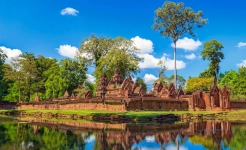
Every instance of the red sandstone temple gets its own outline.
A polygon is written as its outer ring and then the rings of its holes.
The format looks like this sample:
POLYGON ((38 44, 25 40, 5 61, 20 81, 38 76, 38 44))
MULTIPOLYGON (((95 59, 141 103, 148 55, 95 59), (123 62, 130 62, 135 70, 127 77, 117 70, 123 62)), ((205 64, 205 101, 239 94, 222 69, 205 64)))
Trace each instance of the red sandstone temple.
POLYGON ((136 82, 133 82, 131 76, 124 79, 117 68, 115 72, 110 81, 105 73, 102 76, 98 85, 96 93, 96 97, 93 97, 93 94, 89 91, 85 94, 84 98, 78 98, 73 93, 70 97, 67 91, 65 93, 62 100, 44 101, 39 101, 38 95, 36 93, 35 102, 23 103, 20 105, 20 109, 72 109, 103 110, 116 111, 139 110, 228 110, 232 108, 246 108, 246 103, 243 101, 230 101, 230 93, 225 85, 223 89, 219 89, 217 85, 217 80, 218 79, 214 78, 214 82, 209 91, 204 91, 198 90, 192 93, 185 93, 180 86, 178 90, 176 90, 174 85, 172 84, 168 87, 160 83, 156 83, 152 92, 146 93, 145 89, 136 82))
MULTIPOLYGON (((211 87, 210 91, 205 91, 203 92, 199 90, 189 95, 183 91, 181 85, 177 91, 172 83, 171 83, 169 87, 161 85, 163 83, 155 83, 153 91, 147 94, 143 87, 137 84, 137 82, 133 82, 131 77, 123 79, 118 69, 117 68, 111 80, 108 80, 107 75, 104 73, 101 78, 98 87, 96 95, 98 99, 104 100, 109 99, 116 100, 120 100, 121 102, 125 102, 128 106, 137 101, 147 101, 153 104, 154 103, 162 101, 172 101, 178 103, 183 101, 187 101, 189 110, 211 110, 215 109, 219 110, 230 109, 230 93, 226 87, 226 85, 221 91, 217 86, 217 80, 218 79, 214 78, 214 82, 211 87)), ((161 108, 160 103, 159 106, 154 106, 156 109, 161 108)), ((177 109, 175 108, 169 108, 172 109, 177 109)))

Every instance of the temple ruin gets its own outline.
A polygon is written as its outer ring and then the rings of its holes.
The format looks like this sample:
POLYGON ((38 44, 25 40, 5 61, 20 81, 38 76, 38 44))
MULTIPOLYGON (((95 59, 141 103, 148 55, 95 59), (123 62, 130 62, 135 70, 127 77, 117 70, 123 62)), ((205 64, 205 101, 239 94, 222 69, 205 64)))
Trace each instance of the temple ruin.
POLYGON ((147 93, 143 87, 136 82, 133 81, 131 76, 129 76, 124 79, 117 68, 114 74, 110 80, 104 72, 98 84, 95 98, 90 90, 86 92, 83 98, 77 98, 73 92, 70 97, 66 90, 62 99, 54 99, 51 101, 39 101, 38 94, 36 92, 35 102, 26 102, 19 104, 19 109, 62 109, 67 110, 74 109, 78 110, 82 109, 93 110, 124 111, 133 110, 200 110, 228 110, 238 108, 246 108, 246 101, 230 101, 230 92, 225 85, 223 89, 219 89, 217 85, 217 79, 215 78, 212 86, 209 91, 204 91, 198 90, 192 93, 183 91, 181 85, 178 90, 176 90, 174 84, 170 83, 169 87, 159 82, 155 83, 153 90, 147 93))

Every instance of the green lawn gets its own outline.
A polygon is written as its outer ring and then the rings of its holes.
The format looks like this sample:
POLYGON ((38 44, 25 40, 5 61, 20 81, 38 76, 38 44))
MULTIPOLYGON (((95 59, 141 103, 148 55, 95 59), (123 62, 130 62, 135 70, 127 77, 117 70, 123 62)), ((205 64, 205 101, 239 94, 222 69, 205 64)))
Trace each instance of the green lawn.
MULTIPOLYGON (((44 113, 63 114, 74 114, 82 116, 86 116, 105 115, 119 115, 126 116, 132 118, 133 118, 154 117, 159 115, 170 114, 180 115, 185 114, 207 114, 220 113, 217 111, 137 111, 119 112, 108 111, 90 110, 0 110, 0 112, 23 111, 21 112, 31 113, 40 112, 44 113)), ((246 110, 241 110, 237 111, 232 111, 227 114, 232 115, 240 115, 245 114, 246 116, 246 110)))

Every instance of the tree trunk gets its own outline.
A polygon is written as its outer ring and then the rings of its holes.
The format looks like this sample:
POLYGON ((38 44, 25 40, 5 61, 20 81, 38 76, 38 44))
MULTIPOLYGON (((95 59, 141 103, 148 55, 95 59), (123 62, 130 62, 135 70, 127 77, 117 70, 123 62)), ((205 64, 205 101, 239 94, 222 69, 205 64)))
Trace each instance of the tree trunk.
POLYGON ((19 97, 19 104, 21 100, 21 98, 20 85, 20 79, 18 79, 18 85, 19 97))
POLYGON ((174 84, 176 90, 177 88, 177 75, 176 62, 176 41, 174 41, 174 84))

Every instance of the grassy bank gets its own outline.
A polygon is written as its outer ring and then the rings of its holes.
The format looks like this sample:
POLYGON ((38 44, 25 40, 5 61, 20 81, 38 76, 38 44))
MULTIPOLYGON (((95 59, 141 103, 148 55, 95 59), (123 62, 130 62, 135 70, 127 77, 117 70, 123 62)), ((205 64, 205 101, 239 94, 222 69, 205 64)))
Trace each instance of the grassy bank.
POLYGON ((226 111, 136 111, 118 112, 103 111, 93 110, 0 110, 0 113, 22 112, 29 114, 30 113, 48 113, 59 114, 70 115, 75 114, 81 116, 89 116, 106 115, 104 116, 117 115, 126 116, 132 118, 136 118, 153 117, 157 116, 162 115, 172 114, 180 116, 185 114, 200 115, 214 114, 222 112, 227 112, 228 114, 228 116, 243 115, 246 117, 246 109, 242 110, 238 110, 226 111))
MULTIPOLYGON (((183 114, 191 114, 195 115, 202 114, 209 114, 220 113, 217 111, 136 111, 118 112, 102 111, 94 110, 0 110, 0 112, 7 112, 5 113, 17 112, 32 113, 48 113, 59 114, 70 115, 75 114, 81 116, 94 116, 103 115, 107 116, 114 115, 119 115, 128 117, 133 118, 138 118, 153 117, 170 114, 181 116, 183 114)), ((233 114, 238 114, 239 112, 238 110, 238 112, 233 112, 233 114)), ((244 111, 246 116, 246 110, 245 110, 242 112, 239 113, 243 113, 244 111)), ((230 111, 229 113, 231 113, 230 111)))
POLYGON ((0 114, 5 115, 15 115, 19 116, 43 118, 49 118, 49 120, 54 119, 66 119, 81 120, 111 122, 137 122, 164 121, 171 121, 175 122, 182 121, 211 120, 246 120, 246 109, 242 110, 220 111, 139 111, 117 112, 102 111, 94 110, 0 110, 0 114))

